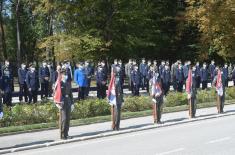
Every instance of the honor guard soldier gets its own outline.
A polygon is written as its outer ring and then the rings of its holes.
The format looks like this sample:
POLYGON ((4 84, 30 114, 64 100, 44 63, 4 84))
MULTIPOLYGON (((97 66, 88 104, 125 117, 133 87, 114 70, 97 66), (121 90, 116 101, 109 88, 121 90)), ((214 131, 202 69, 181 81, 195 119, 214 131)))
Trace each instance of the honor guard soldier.
POLYGON ((106 97, 106 93, 107 77, 107 70, 105 64, 105 63, 103 60, 100 65, 97 68, 96 78, 97 88, 97 97, 100 99, 104 99, 106 97))
POLYGON ((40 86, 39 85, 39 81, 38 72, 36 70, 35 65, 32 64, 31 63, 30 68, 26 75, 26 83, 28 88, 29 96, 29 103, 31 103, 33 99, 33 102, 33 103, 37 103, 38 90, 40 86))
POLYGON ((135 65, 133 66, 134 70, 132 70, 131 74, 131 78, 133 85, 133 96, 139 96, 140 81, 141 79, 140 78, 140 74, 138 68, 138 67, 139 66, 135 65))
POLYGON ((208 76, 208 72, 206 63, 204 63, 203 66, 200 71, 200 74, 202 86, 202 90, 208 89, 207 88, 208 76))
POLYGON ((45 60, 42 64, 42 65, 39 70, 39 75, 41 87, 41 100, 46 99, 48 98, 49 84, 50 72, 48 66, 47 68, 47 64, 45 60))
POLYGON ((74 82, 77 84, 78 88, 78 100, 84 100, 85 98, 85 93, 87 85, 87 75, 85 71, 84 64, 82 63, 78 63, 77 66, 77 68, 74 73, 74 82))
POLYGON ((122 84, 121 77, 122 79, 121 70, 121 66, 118 64, 117 64, 114 69, 112 75, 111 83, 109 87, 109 90, 108 95, 110 99, 111 92, 110 92, 112 88, 112 83, 114 86, 115 95, 115 99, 114 103, 116 103, 112 105, 112 129, 118 131, 120 127, 121 112, 121 108, 124 101, 123 96, 121 84, 122 84))
POLYGON ((169 65, 165 65, 165 67, 162 73, 162 83, 164 94, 164 95, 168 95, 166 94, 168 93, 170 89, 171 75, 170 69, 169 65))
POLYGON ((90 61, 85 61, 85 71, 87 79, 87 85, 85 93, 85 96, 88 97, 89 95, 91 80, 93 72, 93 69, 89 62, 90 61))
POLYGON ((20 90, 19 97, 19 101, 22 102, 23 98, 24 95, 24 99, 27 104, 28 100, 28 90, 26 82, 26 77, 27 71, 26 66, 23 62, 21 65, 21 68, 18 69, 18 79, 20 90))
POLYGON ((2 68, 2 82, 3 98, 3 104, 6 104, 8 106, 12 106, 12 92, 14 87, 13 82, 13 75, 12 70, 10 66, 10 62, 7 60, 5 60, 5 63, 3 67, 2 68))
POLYGON ((189 69, 189 70, 186 82, 186 91, 188 95, 187 98, 188 98, 189 108, 189 116, 190 118, 194 118, 196 113, 196 98, 197 92, 196 81, 196 77, 195 70, 196 72, 196 68, 195 66, 191 69, 193 70, 189 69))
POLYGON ((213 81, 213 85, 215 86, 217 94, 217 109, 219 114, 222 113, 223 113, 224 104, 225 98, 225 93, 226 79, 222 70, 222 68, 220 68, 219 70, 218 68, 217 74, 214 79, 213 81))
POLYGON ((60 81, 61 86, 62 102, 60 112, 60 138, 65 140, 70 138, 68 134, 69 130, 70 123, 70 119, 71 111, 73 111, 74 107, 74 103, 73 98, 71 85, 69 80, 68 82, 68 76, 66 72, 66 68, 62 68, 64 69, 61 69, 61 80, 58 80, 59 83, 60 81))
POLYGON ((128 78, 128 83, 130 92, 132 89, 132 85, 131 76, 131 72, 133 69, 133 63, 132 59, 129 59, 129 61, 125 66, 125 74, 128 78))
POLYGON ((232 79, 235 87, 235 66, 234 64, 232 74, 232 79))
POLYGON ((211 83, 213 83, 214 76, 215 64, 214 60, 212 60, 210 66, 209 64, 209 68, 208 69, 211 80, 211 83))
POLYGON ((177 68, 176 75, 177 86, 177 90, 178 92, 182 92, 183 90, 184 76, 183 71, 182 64, 179 64, 179 67, 177 68))
POLYGON ((160 124, 161 122, 162 105, 163 103, 163 93, 161 79, 159 73, 154 73, 154 75, 151 81, 152 85, 151 83, 152 87, 151 94, 153 98, 152 101, 153 99, 153 113, 154 123, 160 124))
POLYGON ((223 75, 225 79, 225 86, 228 87, 229 76, 228 71, 228 67, 227 63, 225 63, 223 68, 222 69, 223 75))
POLYGON ((141 78, 141 82, 142 90, 144 90, 146 86, 146 78, 148 70, 148 68, 146 67, 148 67, 144 58, 143 57, 141 64, 140 62, 139 69, 141 78))

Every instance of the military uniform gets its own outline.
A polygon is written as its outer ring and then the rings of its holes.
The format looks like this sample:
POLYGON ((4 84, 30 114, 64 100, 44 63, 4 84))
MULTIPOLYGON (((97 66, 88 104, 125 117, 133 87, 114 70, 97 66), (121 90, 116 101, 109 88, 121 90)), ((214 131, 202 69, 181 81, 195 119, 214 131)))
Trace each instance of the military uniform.
POLYGON ((105 67, 106 66, 98 66, 96 74, 97 91, 97 96, 99 99, 103 99, 106 97, 106 93, 107 77, 107 71, 105 67))
POLYGON ((222 68, 223 75, 225 79, 224 78, 225 82, 225 86, 228 87, 229 76, 228 71, 228 67, 226 66, 222 68))
POLYGON ((195 74, 196 76, 196 88, 200 88, 201 80, 201 78, 200 73, 201 75, 200 71, 200 67, 199 62, 196 66, 195 74))
POLYGON ((85 71, 87 79, 87 85, 85 93, 85 96, 88 97, 89 95, 91 80, 91 79, 93 71, 92 66, 91 68, 90 64, 89 64, 85 66, 85 71))
POLYGON ((164 95, 168 95, 167 94, 170 88, 171 76, 171 74, 170 69, 165 67, 165 68, 162 73, 162 81, 164 93, 164 95))
POLYGON ((34 103, 37 103, 37 98, 39 86, 39 79, 38 74, 36 70, 33 71, 31 68, 27 73, 26 76, 26 83, 28 88, 29 94, 29 103, 31 103, 33 99, 33 104, 34 103))
POLYGON ((18 80, 20 89, 19 100, 21 103, 23 99, 23 95, 26 103, 27 101, 28 103, 28 90, 26 82, 26 78, 27 70, 25 67, 25 66, 23 67, 18 69, 18 80))
POLYGON ((196 98, 197 94, 196 79, 196 73, 194 69, 192 72, 192 77, 191 81, 192 79, 192 84, 190 90, 190 94, 188 95, 189 107, 189 116, 190 118, 194 118, 196 114, 196 98))
POLYGON ((214 76, 215 65, 212 63, 209 65, 209 70, 208 68, 210 76, 212 82, 213 82, 214 76))
POLYGON ((183 90, 184 77, 183 70, 182 68, 177 68, 176 75, 177 86, 177 90, 178 92, 182 92, 183 90))
POLYGON ((48 67, 46 66, 42 66, 44 67, 40 67, 39 71, 39 75, 41 86, 41 99, 48 98, 49 84, 50 72, 48 67))
POLYGON ((68 137, 69 128, 70 124, 70 120, 71 108, 72 107, 74 103, 73 101, 73 97, 72 92, 71 85, 67 79, 63 80, 63 77, 61 83, 62 102, 62 108, 60 110, 60 138, 63 139, 67 139, 68 137))
POLYGON ((13 83, 13 78, 12 69, 8 66, 10 65, 4 65, 2 68, 2 89, 4 94, 3 95, 3 103, 7 105, 8 106, 12 106, 12 96, 13 86, 14 88, 13 83))
POLYGON ((148 67, 146 63, 144 62, 142 62, 139 66, 140 73, 141 79, 141 84, 142 90, 144 90, 146 86, 146 79, 148 71, 148 67))
POLYGON ((126 64, 125 67, 125 74, 128 78, 129 91, 130 90, 132 90, 132 84, 131 77, 131 73, 133 69, 133 66, 131 61, 128 61, 130 62, 126 64))
POLYGON ((173 88, 176 92, 177 88, 177 83, 176 78, 176 74, 178 63, 177 61, 176 63, 172 64, 171 69, 171 81, 173 85, 173 88))
POLYGON ((203 67, 202 69, 201 67, 200 74, 202 86, 202 90, 207 89, 208 76, 208 72, 207 68, 203 67))
POLYGON ((153 98, 153 113, 154 123, 161 123, 161 115, 162 111, 163 97, 162 85, 160 75, 159 77, 158 73, 155 73, 152 80, 151 81, 152 88, 152 92, 151 94, 153 98))
POLYGON ((132 70, 131 74, 131 78, 133 85, 133 96, 139 96, 140 81, 141 79, 140 78, 140 74, 138 70, 139 69, 135 70, 136 69, 132 70))

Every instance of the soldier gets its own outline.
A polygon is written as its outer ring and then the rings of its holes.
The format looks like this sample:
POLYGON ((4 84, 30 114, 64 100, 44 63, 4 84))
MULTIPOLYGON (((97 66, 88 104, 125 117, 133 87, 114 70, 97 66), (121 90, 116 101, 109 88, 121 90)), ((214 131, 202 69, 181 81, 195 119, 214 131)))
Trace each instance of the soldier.
POLYGON ((152 92, 151 94, 153 98, 153 113, 154 123, 161 124, 161 116, 162 110, 163 98, 163 94, 161 80, 159 73, 154 72, 154 75, 151 81, 152 88, 152 92))
POLYGON ((23 95, 25 100, 26 104, 28 101, 28 91, 26 81, 26 77, 27 71, 26 66, 23 62, 21 65, 21 68, 18 69, 18 79, 20 90, 19 96, 19 100, 21 103, 23 99, 23 95))
POLYGON ((50 72, 48 66, 47 68, 47 63, 45 60, 42 64, 42 65, 39 70, 39 75, 41 87, 41 100, 47 99, 48 98, 49 84, 50 72))
POLYGON ((132 90, 132 85, 131 76, 131 72, 133 68, 133 63, 132 59, 129 59, 129 61, 125 66, 125 74, 128 78, 129 91, 130 90, 132 90))
POLYGON ((85 93, 87 85, 87 75, 85 70, 84 65, 83 63, 78 63, 77 66, 77 68, 74 73, 74 82, 77 84, 78 88, 78 100, 84 100, 85 98, 85 93))
POLYGON ((184 77, 182 65, 180 62, 178 69, 177 67, 176 75, 177 89, 178 92, 182 92, 183 90, 184 77))
POLYGON ((223 113, 224 104, 225 98, 225 94, 226 78, 222 70, 222 68, 220 68, 220 70, 219 68, 215 77, 214 76, 213 85, 215 86, 217 93, 217 109, 219 114, 222 113, 223 113))
POLYGON ((225 87, 228 87, 228 80, 229 82, 228 78, 229 76, 228 71, 228 67, 227 63, 225 63, 223 68, 222 69, 223 75, 225 79, 225 87))
POLYGON ((135 69, 131 72, 131 79, 133 83, 133 96, 139 96, 140 81, 140 74, 138 68, 138 66, 136 65, 132 67, 135 69))
POLYGON ((206 63, 204 63, 203 66, 200 71, 200 74, 202 86, 202 90, 208 89, 207 88, 208 76, 208 72, 206 63))
POLYGON ((5 60, 5 64, 2 68, 2 81, 3 97, 3 104, 6 104, 8 106, 12 106, 12 92, 14 87, 13 84, 13 75, 12 70, 10 66, 10 62, 7 60, 5 60))
POLYGON ((209 64, 209 69, 208 70, 210 75, 211 81, 212 84, 214 77, 215 64, 214 60, 212 60, 210 66, 209 64))
POLYGON ((85 93, 85 96, 88 97, 89 95, 91 80, 91 78, 93 73, 93 69, 89 62, 90 61, 85 61, 85 71, 87 78, 87 85, 85 93))
POLYGON ((196 64, 196 72, 195 70, 196 78, 196 88, 200 88, 201 78, 200 73, 201 75, 200 70, 200 64, 198 61, 196 64))
POLYGON ((189 116, 190 118, 194 118, 196 113, 196 97, 197 93, 196 80, 196 68, 195 66, 191 69, 193 70, 189 69, 189 70, 186 83, 186 91, 188 95, 189 109, 189 116))
POLYGON ((232 79, 235 87, 235 66, 234 64, 232 74, 232 79))
POLYGON ((123 94, 124 83, 125 73, 125 68, 122 62, 122 60, 118 60, 118 64, 120 67, 120 76, 121 80, 120 78, 121 82, 121 88, 123 94))
POLYGON ((162 74, 162 73, 165 67, 165 61, 162 61, 160 66, 159 67, 159 74, 161 78, 162 74))
POLYGON ((146 86, 146 75, 147 77, 148 68, 146 67, 148 67, 144 58, 143 57, 141 64, 139 66, 140 74, 141 78, 141 82, 142 90, 144 90, 146 86))
POLYGON ((97 97, 100 99, 104 99, 106 97, 106 93, 107 77, 107 70, 105 66, 105 62, 103 61, 102 60, 101 65, 98 66, 96 75, 97 89, 97 97))
POLYGON ((70 115, 72 110, 73 112, 74 107, 74 103, 73 98, 71 85, 69 80, 68 82, 68 76, 66 70, 66 68, 65 68, 61 70, 61 81, 58 82, 61 82, 61 89, 62 99, 62 103, 60 111, 60 138, 65 140, 70 138, 68 134, 69 130, 70 122, 70 115))
POLYGON ((122 80, 121 66, 118 64, 117 64, 114 69, 113 72, 114 79, 115 91, 116 99, 115 103, 117 104, 112 105, 112 109, 113 121, 112 128, 113 130, 117 130, 118 131, 120 127, 121 110, 122 105, 124 101, 123 96, 121 84, 122 86, 122 83, 121 78, 122 80))
POLYGON ((162 73, 162 83, 164 94, 164 95, 168 95, 167 94, 170 88, 171 75, 170 68, 168 64, 166 64, 164 69, 162 73))
POLYGON ((30 67, 30 68, 26 75, 26 83, 28 88, 29 94, 29 103, 31 103, 33 99, 33 104, 34 103, 37 103, 37 98, 39 86, 39 79, 38 74, 36 70, 35 65, 31 64, 30 67))

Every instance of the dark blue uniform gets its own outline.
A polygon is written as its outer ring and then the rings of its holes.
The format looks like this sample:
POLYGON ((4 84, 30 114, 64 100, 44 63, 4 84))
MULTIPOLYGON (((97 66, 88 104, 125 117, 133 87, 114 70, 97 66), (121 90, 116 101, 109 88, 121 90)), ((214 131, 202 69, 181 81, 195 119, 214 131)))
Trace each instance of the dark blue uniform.
POLYGON ((18 71, 18 80, 20 89, 19 100, 21 103, 23 99, 23 95, 26 103, 27 101, 28 103, 28 91, 27 87, 26 80, 27 69, 25 68, 19 68, 18 71))
POLYGON ((196 88, 200 88, 201 78, 201 77, 200 74, 201 76, 200 70, 200 66, 198 65, 196 65, 195 75, 196 77, 196 88))
POLYGON ((39 86, 39 80, 37 71, 31 72, 33 71, 28 71, 26 75, 26 82, 29 92, 29 103, 31 103, 33 99, 33 103, 36 103, 37 102, 37 98, 39 86))
POLYGON ((148 68, 147 64, 143 63, 141 63, 139 67, 141 79, 141 83, 142 89, 143 91, 146 86, 146 79, 148 72, 148 68))
POLYGON ((178 93, 179 92, 182 92, 183 90, 184 76, 182 67, 181 69, 177 68, 176 73, 177 88, 178 93))
POLYGON ((97 69, 96 75, 97 91, 97 97, 100 99, 104 99, 106 97, 106 93, 107 77, 107 71, 105 67, 103 67, 99 66, 97 69))
POLYGON ((12 106, 12 99, 13 83, 13 78, 12 69, 8 66, 3 66, 2 69, 2 89, 4 93, 3 96, 3 103, 6 104, 8 105, 6 106, 12 106))
POLYGON ((210 64, 209 67, 209 72, 211 80, 212 81, 213 81, 215 74, 214 76, 215 65, 214 64, 210 64))
POLYGON ((139 96, 140 81, 141 79, 140 80, 140 75, 139 71, 133 70, 131 73, 131 79, 133 83, 133 96, 139 96))
POLYGON ((47 66, 45 67, 41 67, 39 70, 39 75, 41 86, 41 99, 46 98, 48 97, 49 85, 50 72, 48 67, 47 66))
POLYGON ((171 74, 170 69, 164 69, 162 73, 162 78, 163 88, 164 94, 165 96, 168 92, 170 88, 171 74))
POLYGON ((229 76, 228 73, 228 68, 223 67, 223 70, 222 68, 223 75, 225 79, 225 87, 228 87, 229 76))
POLYGON ((208 76, 208 70, 205 68, 201 68, 200 73, 201 80, 202 84, 202 90, 206 89, 207 88, 208 76))
POLYGON ((87 77, 87 85, 85 93, 86 96, 90 95, 89 94, 90 89, 91 79, 93 72, 93 68, 89 65, 90 66, 86 66, 85 69, 85 73, 87 77))

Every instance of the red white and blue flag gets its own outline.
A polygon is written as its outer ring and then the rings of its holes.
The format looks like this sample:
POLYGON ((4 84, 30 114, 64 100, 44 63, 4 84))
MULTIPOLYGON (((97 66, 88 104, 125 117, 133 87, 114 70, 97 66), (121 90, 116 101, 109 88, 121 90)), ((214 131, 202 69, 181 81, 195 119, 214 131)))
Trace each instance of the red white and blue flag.
POLYGON ((54 94, 53 98, 54 102, 58 108, 61 108, 62 99, 61 84, 61 77, 62 79, 61 75, 58 75, 57 81, 56 81, 54 89, 54 94))
POLYGON ((112 72, 111 77, 110 84, 109 85, 107 95, 109 104, 112 105, 116 105, 116 100, 115 85, 115 77, 113 73, 112 72))
POLYGON ((218 70, 217 78, 216 85, 216 89, 217 93, 219 96, 223 96, 223 90, 222 79, 222 75, 220 70, 218 70))

